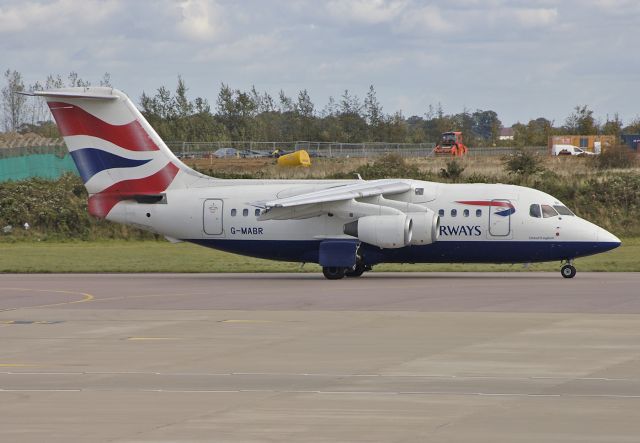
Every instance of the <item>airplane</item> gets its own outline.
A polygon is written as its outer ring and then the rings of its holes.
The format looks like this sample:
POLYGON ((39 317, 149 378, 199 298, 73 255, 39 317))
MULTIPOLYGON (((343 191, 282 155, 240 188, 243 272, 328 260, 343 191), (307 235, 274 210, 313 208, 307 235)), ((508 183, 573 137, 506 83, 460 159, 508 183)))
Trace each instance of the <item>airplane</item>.
POLYGON ((318 263, 329 280, 360 276, 380 263, 521 263, 561 261, 561 276, 572 279, 576 274, 573 259, 614 249, 622 243, 619 238, 604 229, 577 216, 555 197, 531 188, 501 184, 448 184, 408 179, 355 180, 275 180, 217 179, 194 171, 175 156, 124 92, 108 87, 74 87, 26 93, 46 100, 88 192, 88 210, 91 215, 163 235, 171 242, 183 241, 247 256, 304 263, 318 263))

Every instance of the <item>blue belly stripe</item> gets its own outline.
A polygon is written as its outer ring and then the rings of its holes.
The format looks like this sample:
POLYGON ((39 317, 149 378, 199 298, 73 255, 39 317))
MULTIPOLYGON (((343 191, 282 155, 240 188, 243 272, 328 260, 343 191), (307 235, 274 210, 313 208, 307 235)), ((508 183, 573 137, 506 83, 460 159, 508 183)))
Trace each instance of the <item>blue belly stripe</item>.
MULTIPOLYGON (((361 253, 366 264, 372 265, 384 262, 395 263, 520 263, 554 261, 592 255, 610 250, 620 246, 615 242, 573 242, 499 241, 441 241, 428 245, 407 247, 396 249, 383 249, 367 244, 362 244, 361 253)), ((248 256, 276 260, 317 263, 320 240, 295 241, 291 240, 237 240, 215 239, 192 239, 187 241, 204 246, 248 256)))
POLYGON ((107 169, 118 168, 128 168, 140 166, 145 164, 152 160, 135 160, 122 157, 99 149, 91 148, 85 148, 70 152, 72 157, 85 184, 91 177, 100 172, 107 169))

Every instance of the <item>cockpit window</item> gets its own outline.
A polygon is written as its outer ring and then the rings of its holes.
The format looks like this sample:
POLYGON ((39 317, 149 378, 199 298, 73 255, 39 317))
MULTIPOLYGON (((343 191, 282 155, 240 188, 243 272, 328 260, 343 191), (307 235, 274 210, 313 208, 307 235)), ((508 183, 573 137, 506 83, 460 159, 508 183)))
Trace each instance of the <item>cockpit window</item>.
POLYGON ((539 204, 532 204, 530 207, 530 216, 538 218, 541 218, 542 216, 539 204))
POLYGON ((574 216, 574 215, 567 207, 560 205, 554 205, 553 208, 561 215, 574 216))
POLYGON ((554 208, 548 205, 541 205, 542 213, 544 218, 548 218, 557 216, 558 214, 554 208))

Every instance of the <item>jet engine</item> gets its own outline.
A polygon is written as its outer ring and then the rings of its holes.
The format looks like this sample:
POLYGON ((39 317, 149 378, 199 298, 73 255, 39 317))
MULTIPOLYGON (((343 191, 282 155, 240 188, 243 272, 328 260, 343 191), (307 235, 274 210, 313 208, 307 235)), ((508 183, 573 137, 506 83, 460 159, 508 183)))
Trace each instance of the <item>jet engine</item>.
POLYGON ((412 241, 412 218, 404 214, 396 215, 365 216, 344 225, 344 233, 356 237, 363 242, 368 243, 383 248, 400 248, 409 245, 412 241))
POLYGON ((440 223, 439 216, 431 210, 427 212, 413 213, 408 213, 407 215, 412 221, 412 232, 411 245, 425 245, 433 243, 437 241, 439 236, 439 227, 440 223))

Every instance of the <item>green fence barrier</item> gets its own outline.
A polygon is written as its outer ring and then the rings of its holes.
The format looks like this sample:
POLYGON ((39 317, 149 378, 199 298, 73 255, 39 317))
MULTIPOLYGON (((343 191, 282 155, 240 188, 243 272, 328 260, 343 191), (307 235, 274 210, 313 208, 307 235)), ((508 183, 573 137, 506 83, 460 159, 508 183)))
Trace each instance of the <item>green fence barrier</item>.
POLYGON ((11 181, 15 181, 38 177, 50 179, 56 179, 66 173, 71 172, 78 175, 77 169, 70 154, 62 155, 51 153, 41 153, 21 156, 0 158, 0 182, 11 181))

